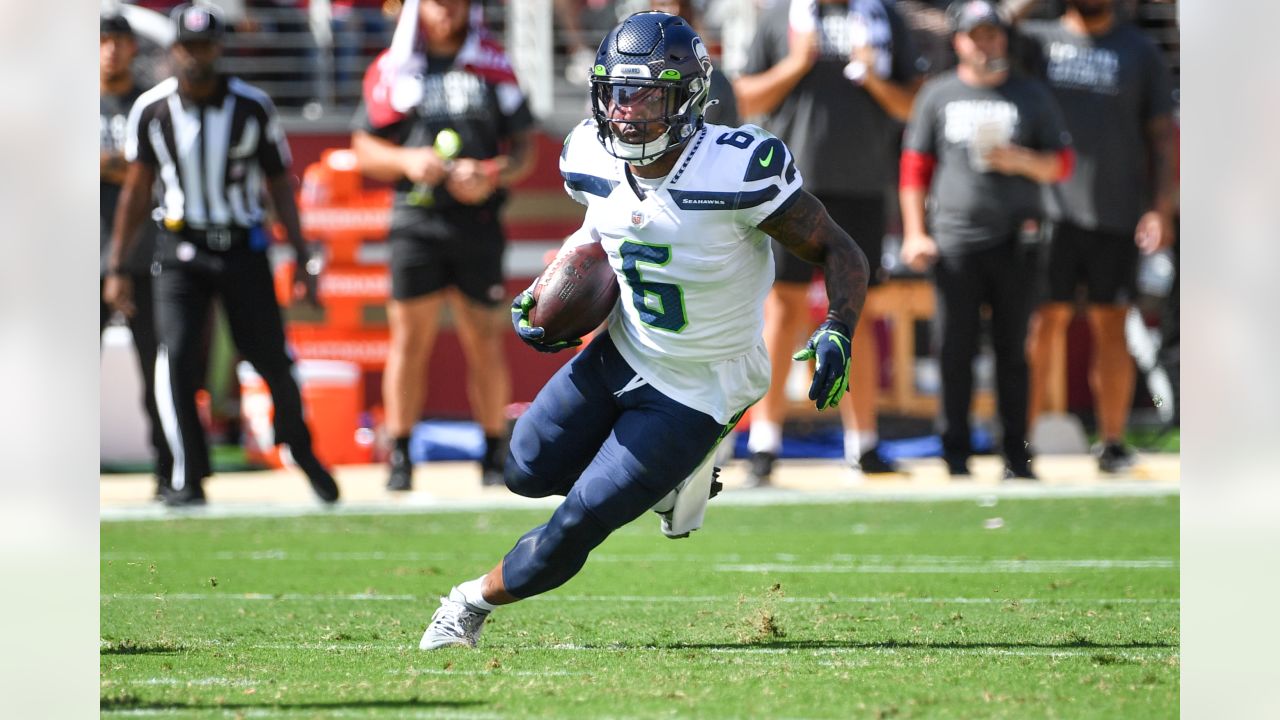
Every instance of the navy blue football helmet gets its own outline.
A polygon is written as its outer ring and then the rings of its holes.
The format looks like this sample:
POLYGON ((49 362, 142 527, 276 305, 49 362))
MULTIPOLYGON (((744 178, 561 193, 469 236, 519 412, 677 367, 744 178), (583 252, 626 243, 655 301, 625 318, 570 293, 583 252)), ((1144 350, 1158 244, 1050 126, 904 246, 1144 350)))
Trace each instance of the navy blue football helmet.
POLYGON ((635 165, 646 165, 687 142, 703 125, 709 94, 709 80, 712 67, 708 53, 700 37, 683 18, 660 12, 640 12, 630 16, 611 31, 600 45, 590 81, 593 116, 601 143, 610 154, 635 165))

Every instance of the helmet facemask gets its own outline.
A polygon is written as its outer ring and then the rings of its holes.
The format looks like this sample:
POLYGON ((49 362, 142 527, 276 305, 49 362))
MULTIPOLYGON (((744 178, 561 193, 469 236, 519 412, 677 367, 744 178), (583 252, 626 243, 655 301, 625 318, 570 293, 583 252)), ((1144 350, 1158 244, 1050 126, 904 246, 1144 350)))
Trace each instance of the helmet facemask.
POLYGON ((686 81, 599 75, 592 78, 592 110, 602 142, 609 153, 636 166, 647 165, 687 141, 702 124, 702 112, 705 108, 708 91, 706 82, 699 77, 686 81))

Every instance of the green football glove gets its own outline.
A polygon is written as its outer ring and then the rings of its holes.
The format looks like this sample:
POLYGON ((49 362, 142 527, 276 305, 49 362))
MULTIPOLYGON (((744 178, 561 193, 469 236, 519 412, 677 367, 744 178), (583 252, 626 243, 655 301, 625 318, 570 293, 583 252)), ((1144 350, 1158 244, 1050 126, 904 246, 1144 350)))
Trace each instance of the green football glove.
POLYGON ((836 406, 848 388, 848 380, 850 364, 851 334, 843 323, 828 319, 819 326, 802 349, 793 355, 793 360, 800 361, 816 360, 815 370, 809 393, 809 399, 815 401, 818 410, 836 406))
POLYGON ((511 311, 513 328, 520 339, 535 350, 546 353, 553 353, 582 345, 582 339, 568 340, 551 343, 547 343, 542 340, 545 334, 544 328, 531 326, 529 319, 529 312, 536 303, 531 291, 527 290, 519 294, 513 301, 511 311))

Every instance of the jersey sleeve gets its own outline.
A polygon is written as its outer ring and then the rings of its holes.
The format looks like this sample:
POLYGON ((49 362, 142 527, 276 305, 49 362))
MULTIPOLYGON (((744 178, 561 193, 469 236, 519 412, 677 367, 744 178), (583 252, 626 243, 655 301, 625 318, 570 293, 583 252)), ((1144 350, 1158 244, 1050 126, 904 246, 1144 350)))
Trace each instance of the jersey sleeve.
POLYGON ((741 168, 739 179, 740 187, 733 197, 732 201, 737 221, 742 226, 754 228, 770 217, 785 210, 799 197, 803 179, 792 153, 781 139, 758 127, 747 125, 721 134, 713 140, 719 147, 727 168, 741 168), (731 157, 737 162, 728 162, 731 157))
POLYGON ((915 102, 905 130, 903 150, 937 156, 937 131, 935 127, 936 105, 934 88, 937 86, 932 82, 926 82, 915 102))
POLYGON ((365 102, 361 101, 351 119, 350 128, 353 132, 362 131, 401 146, 407 139, 411 126, 411 122, 407 115, 386 125, 378 126, 373 123, 370 114, 370 109, 365 102))
POLYGON ((608 197, 618 183, 610 178, 612 168, 601 163, 601 157, 605 155, 599 143, 593 121, 586 120, 570 131, 563 145, 560 157, 559 166, 566 193, 577 202, 587 206, 593 197, 608 197))

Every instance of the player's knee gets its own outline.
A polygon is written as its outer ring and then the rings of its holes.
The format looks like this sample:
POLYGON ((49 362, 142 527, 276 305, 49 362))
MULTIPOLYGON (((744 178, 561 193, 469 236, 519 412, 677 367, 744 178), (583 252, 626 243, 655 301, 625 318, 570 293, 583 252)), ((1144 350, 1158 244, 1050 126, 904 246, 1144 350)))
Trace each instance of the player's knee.
POLYGON ((504 476, 505 483, 509 490, 518 495, 531 498, 541 498, 554 494, 555 483, 551 481, 525 469, 509 454, 505 465, 504 476))
POLYGON ((390 349, 400 357, 420 363, 424 362, 428 359, 432 345, 433 335, 419 328, 415 328, 391 333, 390 349))

